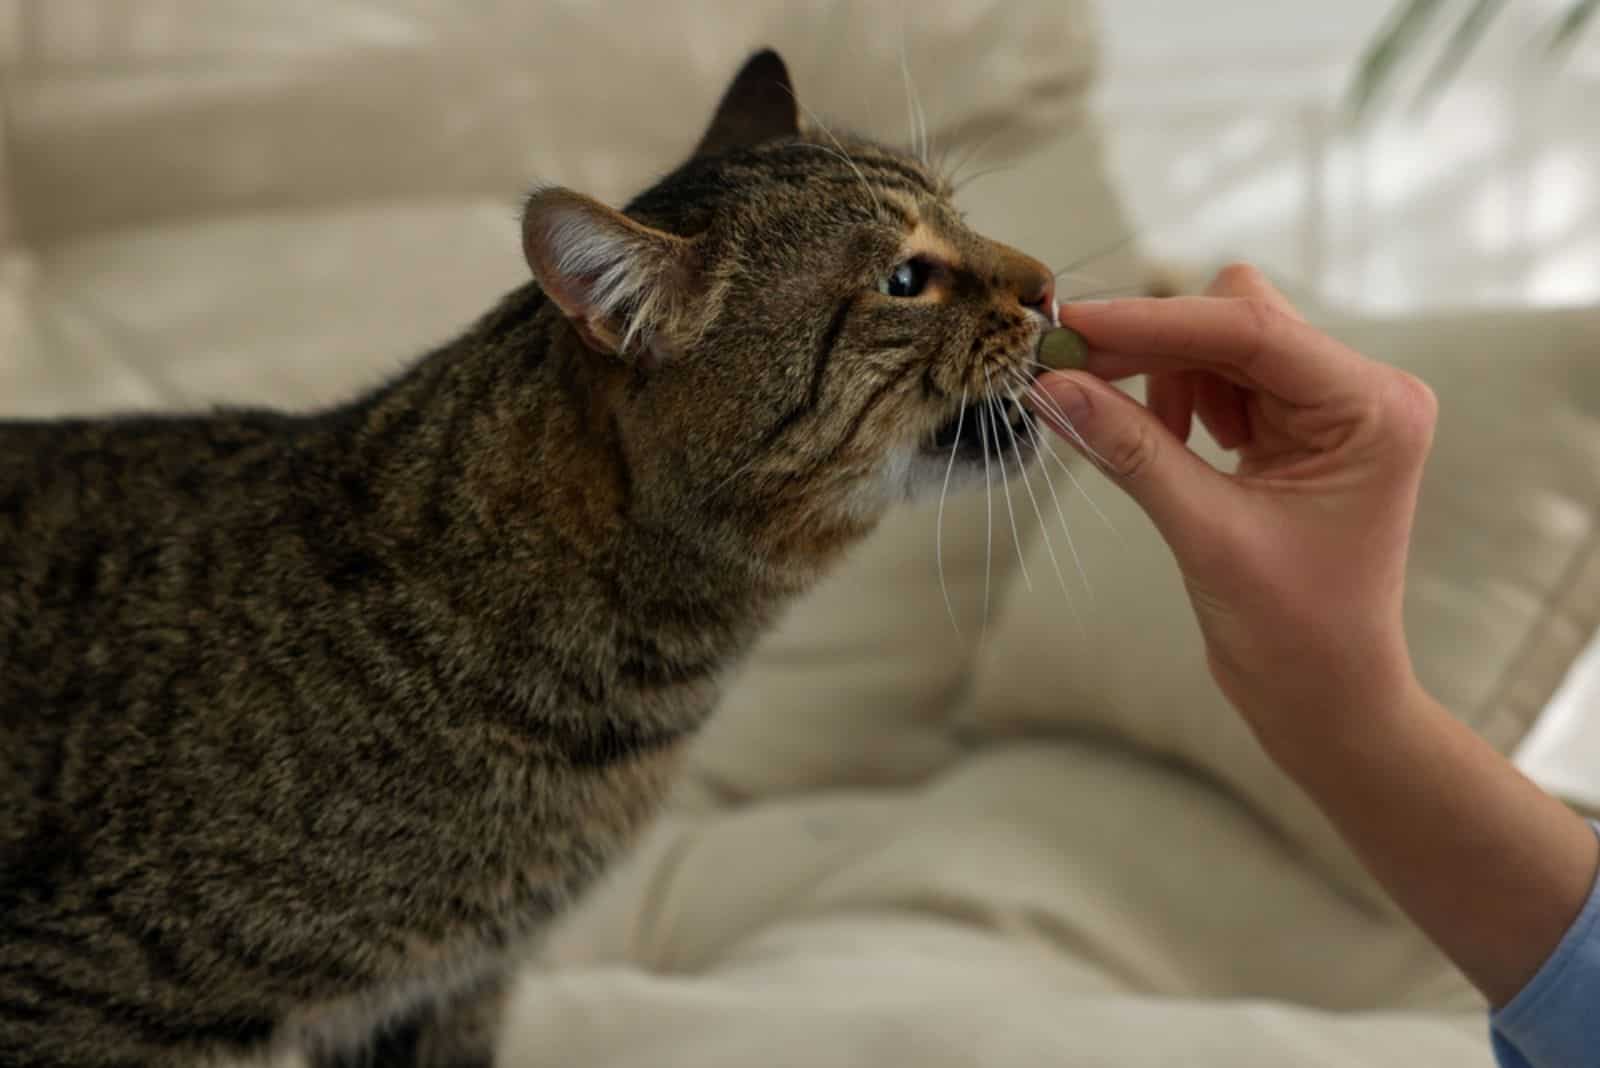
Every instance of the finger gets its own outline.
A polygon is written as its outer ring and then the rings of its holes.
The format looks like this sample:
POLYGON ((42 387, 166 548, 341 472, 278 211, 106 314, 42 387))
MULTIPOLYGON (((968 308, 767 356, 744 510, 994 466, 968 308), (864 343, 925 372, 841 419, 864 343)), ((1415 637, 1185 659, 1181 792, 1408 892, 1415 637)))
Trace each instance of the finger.
POLYGON ((1321 403, 1331 395, 1348 393, 1355 383, 1369 383, 1377 365, 1347 347, 1260 298, 1178 297, 1157 300, 1144 298, 1111 301, 1091 306, 1063 305, 1061 322, 1082 334, 1090 348, 1087 369, 1108 378, 1181 369, 1208 370, 1268 392, 1292 404, 1308 406, 1321 403))
MULTIPOLYGON (((1196 361, 1188 358, 1115 353, 1089 349, 1083 361, 1083 368, 1104 381, 1114 382, 1141 375, 1177 374, 1196 370, 1196 361)), ((1257 388, 1243 372, 1232 368, 1218 366, 1198 372, 1220 378, 1246 388, 1257 388)))
POLYGON ((1216 527, 1216 517, 1235 513, 1232 503, 1238 490, 1225 477, 1176 439, 1155 414, 1106 383, 1082 372, 1055 373, 1042 376, 1037 385, 1051 401, 1036 406, 1038 416, 1099 466, 1144 509, 1172 547, 1180 552, 1193 547, 1216 527))
POLYGON ((1192 417, 1194 409, 1194 383, 1191 371, 1150 375, 1146 397, 1147 407, 1179 441, 1187 442, 1192 428, 1192 417))
POLYGON ((1216 442, 1225 449, 1236 449, 1248 444, 1252 437, 1248 411, 1246 392, 1235 384, 1212 374, 1197 374, 1195 384, 1195 411, 1216 442))
POLYGON ((1304 322, 1304 318, 1284 294, 1275 287, 1260 270, 1248 264, 1234 263, 1221 269, 1206 289, 1206 294, 1212 296, 1242 298, 1258 298, 1272 304, 1281 311, 1295 319, 1304 322))

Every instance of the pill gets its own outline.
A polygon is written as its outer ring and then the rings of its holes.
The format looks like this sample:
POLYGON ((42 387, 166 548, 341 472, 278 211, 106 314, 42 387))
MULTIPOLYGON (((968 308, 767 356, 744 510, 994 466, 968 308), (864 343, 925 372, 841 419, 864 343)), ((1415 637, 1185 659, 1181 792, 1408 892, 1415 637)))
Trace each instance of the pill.
POLYGON ((1086 363, 1087 347, 1081 336, 1069 328, 1057 327, 1044 333, 1038 344, 1038 361, 1052 370, 1081 369, 1086 363))

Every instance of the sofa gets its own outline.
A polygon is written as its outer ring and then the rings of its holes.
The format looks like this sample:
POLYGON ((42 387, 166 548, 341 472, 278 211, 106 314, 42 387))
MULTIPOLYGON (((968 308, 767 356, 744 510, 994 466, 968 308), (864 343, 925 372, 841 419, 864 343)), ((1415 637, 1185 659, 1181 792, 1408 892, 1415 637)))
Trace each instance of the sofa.
MULTIPOLYGON (((972 493, 901 510, 772 632, 735 678, 663 815, 633 855, 558 924, 517 975, 498 1049, 502 1066, 1271 1066, 1462 1068, 1490 1065, 1483 1002, 1381 894, 1315 811, 1271 765, 1213 688, 1174 568, 1148 523, 1114 488, 1060 446, 1023 493, 972 493)), ((906 141, 908 84, 939 154, 970 177, 959 198, 974 225, 1059 267, 1090 256, 1088 288, 1138 287, 1150 276, 1109 176, 1090 100, 1100 48, 1088 1, 661 5, 647 0, 433 3, 422 0, 130 0, 116 5, 0 0, 0 415, 27 416, 245 403, 307 408, 350 396, 456 331, 524 276, 515 215, 532 181, 558 181, 617 203, 687 152, 740 58, 761 44, 782 50, 811 112, 890 141, 906 141)), ((1390 321, 1313 307, 1315 319, 1362 350, 1405 366, 1436 387, 1443 413, 1414 545, 1407 619, 1424 682, 1456 712, 1579 807, 1596 801, 1600 765, 1562 760, 1596 738, 1583 712, 1600 704, 1575 671, 1600 622, 1600 312, 1491 309, 1390 321)))

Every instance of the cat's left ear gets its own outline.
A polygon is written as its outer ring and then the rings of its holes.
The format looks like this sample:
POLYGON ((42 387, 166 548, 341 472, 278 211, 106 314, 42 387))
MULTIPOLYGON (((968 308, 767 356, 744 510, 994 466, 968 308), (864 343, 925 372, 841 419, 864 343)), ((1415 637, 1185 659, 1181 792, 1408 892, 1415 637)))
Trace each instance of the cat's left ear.
POLYGON ((527 201, 523 223, 523 246, 528 265, 543 290, 558 305, 589 347, 647 365, 672 358, 681 342, 695 281, 695 249, 691 241, 644 225, 588 197, 561 187, 538 189, 527 201))
POLYGON ((799 132, 799 106, 786 65, 776 51, 767 48, 749 58, 725 91, 713 119, 694 152, 696 157, 757 145, 772 140, 797 136, 799 132))

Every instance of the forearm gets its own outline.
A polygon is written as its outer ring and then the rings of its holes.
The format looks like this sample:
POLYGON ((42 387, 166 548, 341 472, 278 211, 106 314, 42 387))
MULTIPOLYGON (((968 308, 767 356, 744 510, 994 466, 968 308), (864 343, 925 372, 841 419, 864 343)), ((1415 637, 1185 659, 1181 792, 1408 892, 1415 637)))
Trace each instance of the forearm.
POLYGON ((1496 1006, 1506 1003, 1539 970, 1587 899, 1600 864, 1600 843, 1582 820, 1527 779, 1490 746, 1418 688, 1386 708, 1355 716, 1343 709, 1327 717, 1296 717, 1312 727, 1278 741, 1273 755, 1319 805, 1387 891, 1496 1006))

